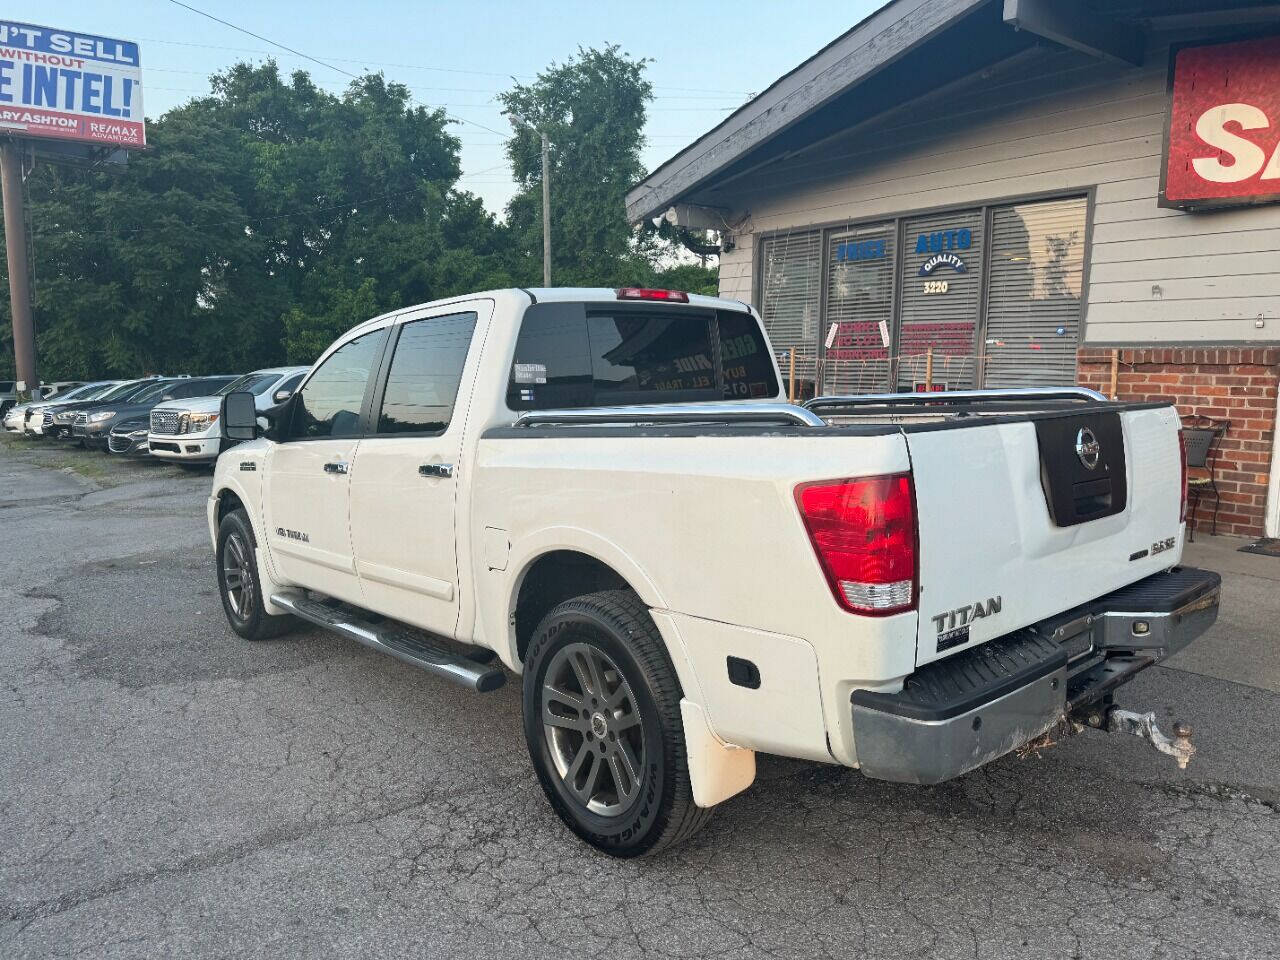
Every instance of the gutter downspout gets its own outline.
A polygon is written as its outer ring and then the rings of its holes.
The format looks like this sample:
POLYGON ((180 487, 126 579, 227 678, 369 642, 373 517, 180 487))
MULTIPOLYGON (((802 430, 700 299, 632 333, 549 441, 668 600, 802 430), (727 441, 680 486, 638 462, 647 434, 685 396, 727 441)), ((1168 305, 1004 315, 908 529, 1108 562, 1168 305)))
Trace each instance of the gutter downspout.
POLYGON ((1277 427, 1280 427, 1280 391, 1278 391, 1276 410, 1276 420, 1273 429, 1273 441, 1264 529, 1265 535, 1270 538, 1280 537, 1280 438, 1277 434, 1277 427))

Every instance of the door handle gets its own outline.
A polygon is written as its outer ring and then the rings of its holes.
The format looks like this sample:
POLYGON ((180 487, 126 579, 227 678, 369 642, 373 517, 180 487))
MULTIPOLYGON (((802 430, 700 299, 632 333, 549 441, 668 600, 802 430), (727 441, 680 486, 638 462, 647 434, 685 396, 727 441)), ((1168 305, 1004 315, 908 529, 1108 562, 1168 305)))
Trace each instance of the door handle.
POLYGON ((348 463, 339 461, 340 462, 333 462, 325 463, 323 468, 326 473, 335 474, 347 474, 349 467, 348 463))
POLYGON ((448 478, 452 477, 453 471, 453 465, 446 463, 435 463, 420 465, 418 471, 420 476, 434 478, 448 478))

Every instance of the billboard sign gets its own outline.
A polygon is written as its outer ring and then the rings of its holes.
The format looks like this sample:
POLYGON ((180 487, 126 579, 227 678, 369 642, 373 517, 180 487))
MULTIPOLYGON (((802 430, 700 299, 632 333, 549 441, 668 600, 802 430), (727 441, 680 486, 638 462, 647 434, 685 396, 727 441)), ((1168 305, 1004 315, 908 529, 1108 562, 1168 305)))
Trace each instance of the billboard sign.
POLYGON ((82 142, 112 147, 140 148, 146 145, 138 44, 133 42, 15 22, 0 19, 0 131, 35 138, 82 142))
POLYGON ((1170 65, 1170 102, 1159 205, 1187 209, 1203 209, 1280 201, 1280 35, 1223 43, 1175 48, 1170 65))

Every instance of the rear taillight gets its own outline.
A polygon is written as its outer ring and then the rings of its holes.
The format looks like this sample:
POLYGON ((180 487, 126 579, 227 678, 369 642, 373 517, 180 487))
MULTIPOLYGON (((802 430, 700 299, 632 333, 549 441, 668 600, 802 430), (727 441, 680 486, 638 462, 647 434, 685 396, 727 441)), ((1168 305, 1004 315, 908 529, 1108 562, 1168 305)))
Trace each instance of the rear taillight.
POLYGON ((630 287, 624 287, 617 290, 617 300, 643 300, 686 303, 690 302, 687 292, 661 289, 630 287))
POLYGON ((885 615, 915 609, 917 589, 917 531, 913 485, 910 473, 801 484, 794 493, 811 542, 837 602, 851 612, 867 615, 885 615))
POLYGON ((1178 433, 1181 471, 1180 486, 1180 523, 1185 522, 1187 518, 1188 496, 1188 468, 1185 436, 1181 429, 1178 433))

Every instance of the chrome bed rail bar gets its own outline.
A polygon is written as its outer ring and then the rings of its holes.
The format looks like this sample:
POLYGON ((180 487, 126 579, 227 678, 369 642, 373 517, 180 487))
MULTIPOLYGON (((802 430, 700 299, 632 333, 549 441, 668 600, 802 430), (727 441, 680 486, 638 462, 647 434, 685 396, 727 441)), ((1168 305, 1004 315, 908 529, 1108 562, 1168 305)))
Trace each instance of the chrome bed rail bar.
POLYGON ((781 402, 732 403, 687 403, 556 409, 529 411, 518 416, 512 425, 518 427, 611 424, 699 423, 747 422, 820 427, 827 426, 821 417, 800 406, 781 402))
POLYGON ((1064 400, 1089 403, 1108 402, 1107 396, 1088 388, 1067 386, 1048 388, 1014 388, 950 391, 820 396, 807 401, 803 406, 809 410, 826 410, 858 407, 913 406, 1010 401, 1064 400))

